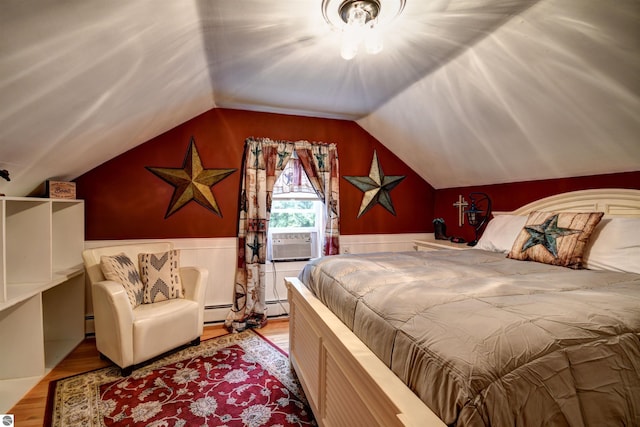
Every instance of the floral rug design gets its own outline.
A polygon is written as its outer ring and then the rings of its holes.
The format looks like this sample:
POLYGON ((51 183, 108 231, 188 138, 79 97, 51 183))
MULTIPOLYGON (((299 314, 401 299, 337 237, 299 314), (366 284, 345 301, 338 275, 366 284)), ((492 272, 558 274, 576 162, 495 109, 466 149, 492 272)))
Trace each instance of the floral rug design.
POLYGON ((291 370, 287 355, 255 332, 248 330, 238 334, 231 334, 205 341, 197 347, 190 347, 136 370, 128 377, 121 377, 119 368, 110 367, 60 380, 53 384, 49 393, 50 420, 52 426, 198 426, 293 426, 316 425, 300 386, 291 370))

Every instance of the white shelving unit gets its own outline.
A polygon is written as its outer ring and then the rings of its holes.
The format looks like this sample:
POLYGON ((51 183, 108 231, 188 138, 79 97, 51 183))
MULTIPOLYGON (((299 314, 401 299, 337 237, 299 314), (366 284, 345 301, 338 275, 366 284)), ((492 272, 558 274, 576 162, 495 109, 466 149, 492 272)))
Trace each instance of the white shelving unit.
POLYGON ((81 255, 84 243, 84 202, 80 200, 9 197, 0 197, 0 413, 5 413, 46 374, 81 342, 84 337, 84 272, 81 255))

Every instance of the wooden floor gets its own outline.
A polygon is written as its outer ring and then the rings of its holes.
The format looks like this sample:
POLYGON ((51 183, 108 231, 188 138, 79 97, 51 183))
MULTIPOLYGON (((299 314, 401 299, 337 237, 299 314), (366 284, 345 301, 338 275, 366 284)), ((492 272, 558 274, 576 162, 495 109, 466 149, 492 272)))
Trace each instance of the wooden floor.
MULTIPOLYGON (((82 343, 12 408, 9 413, 15 415, 15 425, 20 427, 35 426, 43 426, 48 389, 51 381, 108 366, 110 362, 101 360, 95 345, 95 339, 85 339, 82 343)), ((262 335, 287 352, 289 347, 289 323, 287 319, 271 319, 266 326, 257 331, 262 335)), ((224 335, 228 332, 220 325, 205 327, 202 340, 224 335)))

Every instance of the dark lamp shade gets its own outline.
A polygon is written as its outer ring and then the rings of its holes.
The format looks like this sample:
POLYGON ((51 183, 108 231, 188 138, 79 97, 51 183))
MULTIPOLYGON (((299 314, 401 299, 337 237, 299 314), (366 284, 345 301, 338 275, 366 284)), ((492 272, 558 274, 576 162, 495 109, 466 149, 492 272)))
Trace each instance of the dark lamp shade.
POLYGON ((468 210, 464 211, 467 217, 468 224, 474 228, 475 234, 475 239, 467 245, 474 246, 477 242, 479 237, 491 214, 491 200, 487 194, 478 192, 472 192, 469 197, 470 197, 471 204, 468 210))

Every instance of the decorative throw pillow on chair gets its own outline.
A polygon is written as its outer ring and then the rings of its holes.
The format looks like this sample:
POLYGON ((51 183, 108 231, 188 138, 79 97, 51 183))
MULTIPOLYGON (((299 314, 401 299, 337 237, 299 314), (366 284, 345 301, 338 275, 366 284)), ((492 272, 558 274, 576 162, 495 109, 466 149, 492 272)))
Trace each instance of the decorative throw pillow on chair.
POLYGON ((180 264, 179 259, 180 255, 179 250, 171 250, 167 252, 157 253, 143 253, 138 255, 140 269, 140 273, 144 289, 143 294, 143 304, 152 303, 177 298, 184 298, 183 290, 179 272, 180 264))
POLYGON ((144 287, 135 265, 132 261, 126 254, 122 253, 112 256, 101 256, 101 269, 106 279, 122 284, 125 289, 132 307, 135 308, 143 303, 143 289, 144 287))

